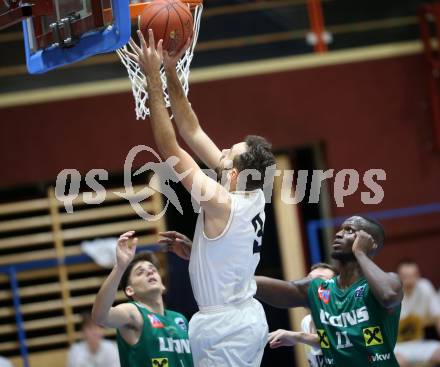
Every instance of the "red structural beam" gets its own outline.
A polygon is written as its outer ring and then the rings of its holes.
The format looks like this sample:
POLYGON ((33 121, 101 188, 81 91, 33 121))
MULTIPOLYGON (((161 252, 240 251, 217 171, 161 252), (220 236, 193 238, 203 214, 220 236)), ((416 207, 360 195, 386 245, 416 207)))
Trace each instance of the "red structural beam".
POLYGON ((311 29, 314 34, 315 34, 316 38, 316 42, 314 46, 315 52, 325 52, 328 50, 327 45, 324 39, 325 26, 323 13, 321 1, 319 0, 307 0, 308 13, 311 29))

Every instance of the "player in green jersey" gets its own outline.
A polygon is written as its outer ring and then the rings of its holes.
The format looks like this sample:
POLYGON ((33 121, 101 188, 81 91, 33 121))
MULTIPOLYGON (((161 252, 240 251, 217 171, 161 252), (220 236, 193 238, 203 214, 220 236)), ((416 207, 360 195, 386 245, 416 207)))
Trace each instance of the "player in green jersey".
POLYGON ((92 316, 95 322, 100 325, 117 329, 117 340, 121 367, 193 367, 193 363, 187 331, 188 323, 185 317, 178 313, 165 309, 162 296, 165 289, 156 266, 156 260, 148 253, 140 253, 135 256, 136 250, 137 238, 133 238, 135 231, 129 231, 120 236, 117 245, 116 253, 117 263, 101 287, 96 297, 92 312, 92 316), (112 307, 119 285, 131 301, 112 307))
POLYGON ((376 221, 355 215, 344 221, 334 240, 332 256, 336 261, 339 275, 329 280, 306 278, 298 281, 290 282, 264 277, 257 277, 257 297, 264 301, 277 307, 310 307, 318 334, 323 355, 322 366, 341 367, 351 366, 362 367, 378 366, 387 367, 398 367, 397 362, 393 352, 397 336, 401 300, 403 296, 401 283, 396 273, 386 273, 371 260, 383 246, 384 234, 382 226, 376 221))

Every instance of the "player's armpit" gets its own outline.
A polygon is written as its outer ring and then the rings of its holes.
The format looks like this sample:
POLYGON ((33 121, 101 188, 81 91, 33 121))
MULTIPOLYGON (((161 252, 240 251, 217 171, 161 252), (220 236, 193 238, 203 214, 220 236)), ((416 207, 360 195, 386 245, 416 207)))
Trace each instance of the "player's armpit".
POLYGON ((308 289, 310 285, 311 279, 307 278, 291 282, 277 279, 260 276, 256 276, 255 278, 257 285, 257 290, 256 297, 262 301, 278 308, 303 307, 308 307, 308 289))
POLYGON ((95 320, 100 325, 105 327, 116 328, 127 328, 134 329, 138 330, 141 326, 142 318, 140 314, 135 305, 128 303, 124 303, 117 306, 111 308, 106 316, 95 320))
POLYGON ((393 273, 387 273, 383 272, 383 274, 378 274, 376 279, 372 279, 368 277, 364 274, 369 284, 371 291, 376 299, 384 308, 389 310, 393 312, 395 308, 401 304, 403 297, 403 291, 400 279, 397 274, 393 273))
POLYGON ((397 306, 402 302, 403 296, 403 288, 402 283, 399 276, 396 273, 390 272, 388 274, 390 286, 391 290, 392 288, 392 293, 388 299, 388 308, 393 308, 397 306))

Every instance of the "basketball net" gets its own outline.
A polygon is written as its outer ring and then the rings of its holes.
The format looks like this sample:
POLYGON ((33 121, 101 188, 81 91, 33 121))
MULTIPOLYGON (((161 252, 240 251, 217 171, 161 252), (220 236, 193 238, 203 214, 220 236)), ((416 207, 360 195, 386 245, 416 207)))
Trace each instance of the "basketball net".
MULTIPOLYGON (((150 113, 147 103, 148 98, 146 78, 137 62, 128 57, 122 50, 133 52, 136 52, 124 46, 124 47, 116 51, 122 63, 126 67, 132 86, 132 90, 135 102, 136 119, 144 119, 151 114, 150 113)), ((189 80, 190 66, 197 41, 200 27, 201 16, 203 8, 203 4, 201 3, 196 5, 192 12, 193 16, 193 34, 191 43, 186 52, 177 63, 176 68, 178 77, 184 89, 185 95, 187 95, 189 90, 189 80)), ((170 100, 167 89, 166 78, 164 67, 162 65, 160 72, 162 82, 164 98, 167 108, 170 107, 170 100)))

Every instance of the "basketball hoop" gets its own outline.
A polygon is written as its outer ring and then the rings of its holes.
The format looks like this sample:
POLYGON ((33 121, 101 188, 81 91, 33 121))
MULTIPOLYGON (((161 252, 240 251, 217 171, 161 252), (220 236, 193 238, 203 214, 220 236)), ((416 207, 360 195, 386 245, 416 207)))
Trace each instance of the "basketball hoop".
MULTIPOLYGON (((129 51, 126 46, 116 51, 122 63, 126 67, 132 86, 132 90, 135 102, 136 119, 144 119, 151 114, 147 106, 148 94, 146 88, 146 78, 141 69, 139 64, 126 55, 123 51, 129 51)), ((189 90, 189 80, 190 66, 197 41, 200 27, 200 23, 203 6, 202 0, 180 0, 188 6, 193 16, 193 34, 191 44, 183 56, 177 63, 176 68, 179 79, 182 84, 186 96, 189 90)), ((138 3, 136 4, 130 4, 130 15, 132 19, 137 19, 144 9, 150 3, 138 3)), ((163 88, 164 99, 167 107, 170 107, 170 99, 167 90, 165 70, 162 65, 160 72, 163 88)))

